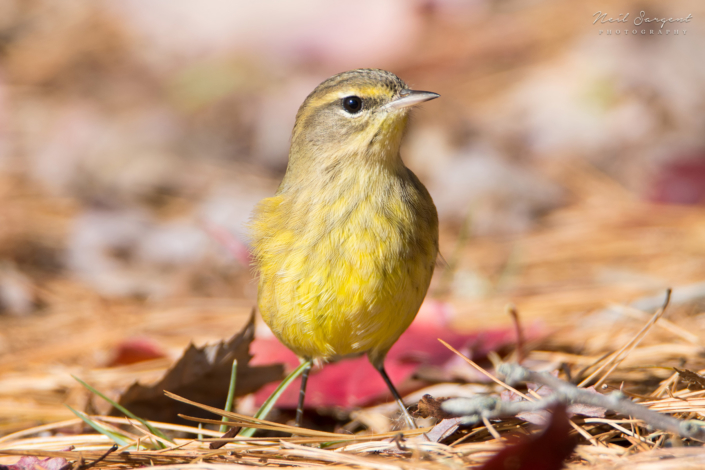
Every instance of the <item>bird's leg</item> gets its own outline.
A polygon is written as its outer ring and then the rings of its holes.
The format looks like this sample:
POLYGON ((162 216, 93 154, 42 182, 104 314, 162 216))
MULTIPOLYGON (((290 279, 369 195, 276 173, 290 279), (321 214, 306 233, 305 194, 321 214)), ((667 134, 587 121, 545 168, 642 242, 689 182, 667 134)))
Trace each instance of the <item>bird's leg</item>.
POLYGON ((297 409, 296 412, 295 426, 300 427, 302 422, 306 389, 309 373, 311 368, 311 364, 309 363, 308 367, 305 368, 302 374, 300 391, 297 409))
POLYGON ((401 409, 408 426, 411 429, 418 429, 418 428, 413 418, 412 418, 403 402, 401 397, 391 381, 385 370, 383 365, 378 367, 378 371, 379 371, 393 396, 396 401, 401 409))

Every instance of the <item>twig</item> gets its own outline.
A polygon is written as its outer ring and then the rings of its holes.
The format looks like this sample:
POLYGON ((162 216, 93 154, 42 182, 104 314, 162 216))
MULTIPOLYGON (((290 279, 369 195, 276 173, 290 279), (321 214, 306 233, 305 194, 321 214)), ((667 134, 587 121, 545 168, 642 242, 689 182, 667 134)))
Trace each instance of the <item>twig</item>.
POLYGON ((518 364, 521 364, 524 360, 526 356, 525 349, 525 341, 521 324, 518 312, 516 308, 513 304, 508 304, 505 308, 512 318, 515 326, 516 332, 516 339, 517 361, 518 364))
POLYGON ((463 424, 475 424, 484 418, 491 419, 507 416, 513 416, 521 412, 544 410, 559 402, 570 404, 579 403, 609 409, 624 415, 633 417, 644 421, 648 427, 665 431, 687 438, 705 440, 705 423, 694 420, 683 421, 649 409, 630 400, 620 392, 614 392, 608 395, 604 395, 576 387, 549 374, 531 371, 516 364, 505 363, 497 371, 503 375, 508 383, 527 382, 543 385, 553 390, 553 394, 541 401, 531 402, 522 401, 514 402, 506 402, 497 397, 460 398, 448 400, 441 407, 451 414, 464 416, 463 424))
POLYGON ((81 466, 82 470, 86 470, 96 465, 106 458, 108 455, 112 453, 118 449, 118 445, 116 444, 112 444, 114 445, 110 448, 102 455, 97 459, 90 463, 82 467, 81 466))
POLYGON ((514 323, 514 327, 517 333, 517 364, 521 364, 526 358, 526 351, 524 345, 527 343, 524 339, 524 332, 521 327, 521 322, 519 319, 519 312, 514 304, 507 304, 505 309, 511 316, 514 323))
MULTIPOLYGON (((242 428, 240 427, 233 427, 223 434, 222 438, 227 439, 235 438, 242 428)), ((209 447, 211 449, 219 449, 226 444, 230 442, 230 440, 219 440, 210 442, 209 447)))
MULTIPOLYGON (((580 434, 593 445, 597 447, 598 443, 597 440, 583 428, 572 421, 569 421, 570 425, 580 434)), ((536 391, 529 389, 527 392, 538 400, 541 400, 542 398, 536 391)))

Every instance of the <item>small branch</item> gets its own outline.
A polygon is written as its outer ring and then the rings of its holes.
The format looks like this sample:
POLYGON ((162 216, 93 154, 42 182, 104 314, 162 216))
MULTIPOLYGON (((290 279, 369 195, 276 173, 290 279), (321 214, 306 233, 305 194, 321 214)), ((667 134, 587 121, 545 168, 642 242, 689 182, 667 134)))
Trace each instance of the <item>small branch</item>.
POLYGON ((88 464, 81 467, 82 470, 86 470, 92 467, 93 467, 102 461, 110 454, 118 449, 118 447, 115 443, 111 448, 107 450, 104 454, 94 461, 88 464))
POLYGON ((512 317, 515 327, 516 333, 517 363, 522 364, 526 356, 525 355, 525 341, 521 324, 518 311, 516 307, 512 304, 508 304, 505 308, 508 314, 512 317))
POLYGON ((227 430, 221 438, 228 440, 224 440, 212 441, 209 445, 209 449, 219 449, 231 441, 228 439, 235 438, 240 431, 242 427, 234 427, 227 430))
POLYGON ((705 423, 695 420, 683 421, 664 414, 653 411, 632 401, 620 392, 614 392, 608 395, 604 395, 580 388, 546 373, 534 372, 515 364, 504 363, 498 370, 508 383, 528 382, 543 385, 553 390, 553 394, 542 400, 533 402, 522 401, 512 402, 503 401, 498 397, 483 397, 450 399, 443 403, 442 409, 452 414, 464 416, 463 424, 475 424, 483 420, 516 415, 522 412, 544 410, 558 403, 573 404, 577 403, 609 409, 626 416, 630 416, 644 421, 649 428, 657 429, 679 435, 680 437, 701 440, 705 440, 705 423))

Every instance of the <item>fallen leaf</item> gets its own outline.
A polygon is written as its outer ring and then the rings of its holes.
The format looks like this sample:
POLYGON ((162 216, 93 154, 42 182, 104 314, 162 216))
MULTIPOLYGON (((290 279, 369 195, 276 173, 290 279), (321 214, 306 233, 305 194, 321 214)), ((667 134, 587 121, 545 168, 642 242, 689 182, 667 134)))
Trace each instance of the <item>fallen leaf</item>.
MULTIPOLYGON (((138 383, 133 384, 120 398, 119 403, 130 411, 144 419, 166 422, 185 422, 177 414, 213 417, 209 413, 170 399, 163 394, 165 390, 205 405, 222 408, 226 400, 233 360, 237 359, 238 363, 237 371, 236 396, 240 396, 253 393, 269 382, 281 380, 283 375, 283 365, 254 366, 250 365, 250 346, 254 337, 254 314, 244 329, 228 340, 203 347, 189 346, 181 357, 159 382, 151 386, 145 386, 138 383)), ((119 411, 112 409, 110 415, 122 415, 119 411)))
POLYGON ((571 427, 570 427, 565 406, 559 405, 551 410, 551 420, 548 426, 542 433, 516 439, 513 443, 504 448, 482 466, 480 470, 558 470, 564 467, 564 462, 572 453, 578 441, 570 435, 571 427))
POLYGON ((577 403, 569 406, 568 409, 569 416, 578 415, 589 417, 601 418, 605 417, 606 409, 598 406, 577 403))
POLYGON ((428 394, 425 394, 418 403, 418 415, 423 418, 427 418, 432 417, 441 420, 451 417, 451 415, 443 410, 442 411, 441 405, 447 398, 435 398, 428 394))
MULTIPOLYGON (((68 461, 63 458, 50 458, 40 459, 34 456, 22 456, 15 464, 9 465, 0 465, 0 470, 58 470, 67 469, 69 465, 68 461)), ((71 451, 75 448, 71 446, 62 451, 71 451)))
POLYGON ((144 361, 166 357, 166 355, 156 342, 148 338, 132 338, 120 342, 115 348, 113 354, 113 358, 107 366, 112 367, 132 364, 144 361))
POLYGON ((700 390, 705 389, 705 378, 697 373, 686 369, 682 370, 677 368, 673 368, 679 375, 682 380, 689 385, 694 385, 696 390, 700 390))
POLYGON ((705 203, 705 161, 700 153, 695 155, 669 162, 660 169, 658 175, 649 187, 651 188, 650 200, 658 203, 691 205, 705 203))
MULTIPOLYGON (((454 418, 450 418, 444 419, 438 423, 428 432, 424 435, 432 442, 439 442, 453 434, 458 429, 459 425, 463 418, 461 417, 456 417, 454 418)), ((419 440, 426 439, 422 436, 419 436, 419 440)))
MULTIPOLYGON (((457 371, 471 369, 465 362, 456 363, 457 356, 440 343, 438 337, 475 359, 484 358, 488 352, 515 343, 516 335, 514 328, 481 331, 472 333, 459 333, 449 326, 449 319, 452 315, 449 304, 428 299, 423 305, 416 319, 390 350, 385 361, 385 368, 390 378, 402 395, 415 391, 424 384, 411 378, 427 379, 434 381, 450 381, 457 376, 457 371)), ((385 400, 391 400, 391 395, 384 381, 365 356, 324 365, 323 369, 312 371, 307 385, 306 406, 313 408, 327 408, 338 407, 349 408, 365 406, 385 400)), ((275 338, 257 338, 252 344, 253 364, 285 363, 290 371, 299 365, 299 359, 275 338)), ((300 380, 297 380, 284 392, 277 403, 280 408, 296 408, 298 401, 300 380)), ((269 384, 256 393, 256 403, 262 404, 278 384, 269 384)), ((524 333, 532 339, 538 336, 537 329, 524 333)))

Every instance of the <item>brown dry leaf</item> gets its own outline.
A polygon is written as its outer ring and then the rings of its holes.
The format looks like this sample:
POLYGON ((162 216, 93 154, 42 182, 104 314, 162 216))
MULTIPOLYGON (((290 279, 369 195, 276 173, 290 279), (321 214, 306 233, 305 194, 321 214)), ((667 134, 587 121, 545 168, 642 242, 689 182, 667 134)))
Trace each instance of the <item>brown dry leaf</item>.
POLYGON ((705 389, 705 378, 697 373, 687 369, 682 370, 674 367, 674 369, 679 375, 682 380, 690 386, 692 385, 694 389, 699 390, 705 389))
POLYGON ((435 398, 428 394, 426 394, 418 401, 418 415, 424 418, 432 417, 441 420, 453 417, 450 414, 442 410, 441 405, 447 398, 435 398))
MULTIPOLYGON (((254 313, 243 330, 236 334, 229 340, 198 348, 191 344, 176 363, 159 382, 151 386, 145 386, 138 383, 133 384, 120 398, 119 403, 143 419, 165 422, 185 422, 177 417, 180 413, 192 416, 205 417, 208 413, 170 399, 163 394, 165 390, 209 406, 222 408, 227 396, 233 360, 237 359, 238 363, 237 370, 236 397, 254 392, 267 383, 282 379, 284 371, 281 364, 253 367, 248 364, 251 358, 249 351, 255 330, 254 313)), ((119 411, 112 409, 111 415, 122 415, 119 411)))

